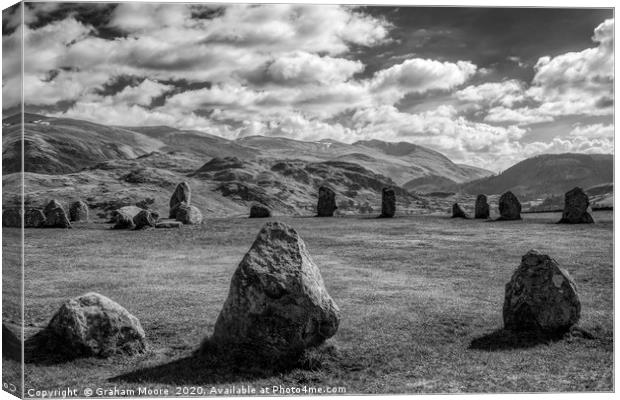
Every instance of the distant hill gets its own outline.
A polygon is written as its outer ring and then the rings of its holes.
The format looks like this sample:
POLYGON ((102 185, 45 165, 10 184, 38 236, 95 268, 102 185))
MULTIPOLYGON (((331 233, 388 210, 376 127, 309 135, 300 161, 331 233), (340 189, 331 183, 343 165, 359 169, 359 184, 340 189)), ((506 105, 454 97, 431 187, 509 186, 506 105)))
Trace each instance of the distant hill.
POLYGON ((352 144, 347 144, 331 140, 325 140, 314 142, 306 142, 277 137, 252 136, 239 139, 236 142, 244 146, 253 148, 260 152, 260 156, 264 158, 291 158, 309 161, 341 161, 359 164, 373 172, 390 178, 399 185, 403 185, 413 179, 429 176, 435 176, 444 177, 459 183, 491 175, 490 171, 459 165, 454 163, 441 153, 427 148, 406 142, 391 143, 377 140, 359 141, 352 144))
POLYGON ((605 183, 613 182, 613 155, 605 154, 581 154, 567 153, 565 154, 546 154, 527 159, 516 164, 498 175, 484 178, 463 184, 459 187, 464 193, 471 194, 483 193, 488 194, 499 194, 508 190, 512 191, 523 200, 533 199, 562 194, 576 186, 586 188, 605 183))
MULTIPOLYGON (((25 171, 46 174, 62 174, 73 173, 105 161, 114 160, 131 160, 155 151, 164 153, 180 152, 197 161, 205 162, 214 157, 235 157, 245 160, 261 159, 266 160, 296 159, 312 162, 337 161, 358 164, 374 173, 388 177, 400 186, 413 179, 428 176, 437 176, 460 183, 490 175, 489 171, 456 164, 440 153, 424 147, 409 143, 391 143, 374 140, 347 144, 331 140, 308 142, 279 137, 252 136, 236 140, 230 140, 203 132, 182 130, 164 126, 130 127, 109 126, 73 119, 48 117, 27 112, 24 116, 25 171)), ((20 119, 19 114, 3 119, 3 174, 18 172, 21 166, 20 119)))

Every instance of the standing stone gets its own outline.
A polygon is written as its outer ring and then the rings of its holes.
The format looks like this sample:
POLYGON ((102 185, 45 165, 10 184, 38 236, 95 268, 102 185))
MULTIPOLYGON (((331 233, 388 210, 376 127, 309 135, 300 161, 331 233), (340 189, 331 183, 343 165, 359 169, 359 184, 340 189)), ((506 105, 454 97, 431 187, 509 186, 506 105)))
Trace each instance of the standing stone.
POLYGON ((138 319, 117 303, 100 294, 92 292, 82 296, 66 301, 52 318, 47 328, 59 346, 69 357, 90 356, 106 357, 115 354, 124 354, 131 355, 142 353, 146 347, 145 334, 138 319))
POLYGON ((250 214, 249 218, 267 218, 271 217, 271 212, 269 208, 261 204, 255 204, 251 206, 250 210, 250 214))
POLYGON ((317 209, 317 216, 322 217, 332 217, 336 209, 337 209, 335 197, 335 192, 331 189, 322 185, 319 189, 319 195, 317 209))
POLYGON ((135 229, 142 229, 150 227, 155 227, 157 222, 157 218, 148 210, 142 210, 137 214, 133 218, 133 224, 135 225, 135 229))
POLYGON ((170 199, 169 206, 170 211, 169 214, 169 218, 176 218, 176 214, 177 206, 182 203, 185 203, 186 205, 190 205, 191 197, 191 191, 188 182, 182 182, 177 185, 170 199))
POLYGON ((481 194, 477 196, 475 204, 475 218, 478 219, 488 219, 490 216, 490 208, 488 203, 487 202, 487 197, 483 194, 481 194))
POLYGON ((548 256, 535 250, 530 250, 522 259, 521 263, 506 286, 503 310, 504 325, 506 329, 517 331, 528 331, 552 333, 560 333, 567 330, 579 321, 581 308, 576 286, 566 270, 561 269, 556 261, 548 256))
POLYGON ((335 334, 339 325, 339 309, 326 290, 318 267, 314 264, 302 239, 293 228, 281 222, 270 222, 265 224, 233 275, 228 296, 215 324, 214 332, 210 343, 225 350, 239 352, 244 358, 291 362, 307 348, 317 346, 335 334))
POLYGON ((519 201, 515 195, 512 192, 508 191, 502 195, 499 200, 499 208, 500 216, 497 220, 520 220, 521 205, 519 201))
POLYGON ((51 200, 46 206, 44 210, 45 218, 45 227, 62 228, 71 228, 71 224, 62 205, 56 200, 51 200))
POLYGON ((462 218, 467 219, 469 218, 465 212, 462 209, 458 203, 454 203, 452 207, 452 218, 462 218))
POLYGON ((5 227, 22 227, 22 217, 21 208, 8 208, 3 210, 2 219, 2 225, 5 227))
POLYGON ((89 211, 88 206, 84 201, 79 200, 72 203, 69 208, 69 213, 70 221, 80 222, 84 222, 88 221, 88 215, 89 211))
POLYGON ((577 224, 582 223, 592 223, 594 222, 591 216, 588 212, 589 203, 589 199, 586 193, 580 187, 576 187, 565 194, 565 203, 562 217, 559 223, 577 224))
POLYGON ((133 221, 133 217, 125 211, 117 210, 114 215, 113 220, 114 225, 112 229, 135 229, 135 225, 133 221))
POLYGON ((181 222, 187 225, 200 224, 203 218, 202 214, 198 208, 192 205, 188 205, 185 203, 179 203, 175 208, 176 220, 181 222))
POLYGON ((26 228, 30 227, 37 228, 41 227, 45 225, 46 219, 44 214, 42 210, 38 209, 30 208, 25 211, 24 220, 24 224, 26 228))
POLYGON ((382 188, 382 211, 380 215, 381 218, 390 218, 394 217, 396 204, 395 197, 395 191, 391 188, 382 188))

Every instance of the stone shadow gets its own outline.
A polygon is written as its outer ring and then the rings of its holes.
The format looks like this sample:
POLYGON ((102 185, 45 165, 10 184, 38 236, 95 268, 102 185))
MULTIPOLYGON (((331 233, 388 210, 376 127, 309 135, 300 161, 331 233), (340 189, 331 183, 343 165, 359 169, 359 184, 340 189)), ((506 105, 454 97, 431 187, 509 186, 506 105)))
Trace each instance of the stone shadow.
POLYGON ((543 332, 535 330, 519 331, 520 332, 503 329, 499 329, 479 337, 472 340, 468 348, 473 350, 494 351, 499 351, 531 348, 543 344, 549 344, 563 340, 569 337, 580 337, 586 339, 596 339, 593 334, 582 328, 574 326, 567 332, 543 332))
POLYGON ((275 363, 271 360, 261 360, 242 354, 230 353, 204 343, 200 349, 190 356, 159 365, 143 368, 110 378, 109 382, 128 382, 132 383, 147 382, 155 382, 163 384, 177 385, 192 384, 196 385, 207 384, 218 384, 244 382, 272 377, 295 369, 310 370, 314 371, 326 368, 338 357, 335 347, 329 344, 325 344, 316 348, 306 350, 300 357, 283 363, 275 363))

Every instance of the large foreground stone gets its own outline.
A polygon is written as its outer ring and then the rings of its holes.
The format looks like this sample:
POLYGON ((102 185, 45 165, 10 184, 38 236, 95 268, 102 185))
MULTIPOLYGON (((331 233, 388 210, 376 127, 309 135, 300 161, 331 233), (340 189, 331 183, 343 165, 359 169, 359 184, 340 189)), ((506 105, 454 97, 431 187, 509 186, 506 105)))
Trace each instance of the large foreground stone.
POLYGON ((458 203, 454 203, 452 207, 452 218, 463 218, 465 219, 469 218, 462 208, 460 206, 458 203))
POLYGON ((115 354, 125 354, 132 355, 143 352, 146 347, 145 334, 138 319, 117 303, 104 296, 97 293, 92 292, 82 296, 66 301, 52 318, 47 328, 59 345, 67 354, 62 355, 71 357, 88 356, 106 357, 115 354))
POLYGON ((62 205, 56 200, 51 200, 44 209, 45 219, 45 227, 60 228, 71 228, 71 224, 62 205))
POLYGON ((530 250, 522 259, 521 263, 506 286, 503 313, 504 325, 506 329, 518 331, 529 331, 553 333, 559 333, 567 330, 579 320, 581 307, 575 284, 567 272, 559 267, 558 263, 550 257, 535 250, 530 250))
POLYGON ((88 216, 89 212, 88 205, 84 202, 79 200, 72 203, 69 208, 69 215, 70 221, 81 222, 88 221, 88 216))
POLYGON ((249 218, 266 218, 271 217, 271 210, 267 207, 261 204, 255 204, 251 206, 250 210, 250 214, 249 218))
POLYGON ((317 206, 317 216, 322 217, 331 217, 334 213, 337 208, 336 203, 335 196, 335 192, 331 189, 322 185, 319 189, 318 203, 317 206))
POLYGON ((176 208, 174 213, 176 216, 176 220, 183 223, 187 225, 200 224, 203 218, 202 214, 198 208, 194 206, 185 204, 186 203, 180 203, 176 208))
POLYGON ((382 211, 379 217, 386 218, 392 218, 395 214, 396 202, 395 193, 392 188, 382 188, 382 211))
POLYGON ((22 227, 22 221, 21 208, 8 208, 3 210, 2 219, 2 225, 5 227, 22 227))
POLYGON ((135 229, 144 229, 150 227, 155 227, 157 221, 157 217, 153 213, 148 210, 142 210, 137 214, 133 218, 133 224, 135 225, 135 229))
POLYGON ((46 221, 45 215, 42 210, 33 208, 25 210, 24 219, 24 226, 28 228, 30 227, 34 228, 38 228, 44 226, 46 221))
POLYGON ((519 201, 515 195, 511 192, 507 191, 500 197, 499 202, 499 208, 500 216, 497 220, 520 220, 521 205, 519 201))
POLYGON ((592 216, 588 213, 588 208, 590 204, 587 194, 579 187, 576 187, 565 194, 565 203, 562 217, 559 223, 577 224, 582 223, 594 223, 592 216))
POLYGON ((339 325, 339 309, 327 292, 319 270, 310 257, 304 241, 292 227, 279 222, 270 222, 263 227, 252 246, 241 262, 233 275, 228 296, 216 322, 211 343, 217 347, 254 357, 277 361, 292 361, 307 348, 319 345, 336 333, 339 325))
POLYGON ((487 199, 486 195, 482 194, 477 196, 475 204, 475 219, 488 219, 490 216, 490 208, 487 199))
POLYGON ((177 185, 170 199, 169 204, 169 218, 176 218, 177 206, 182 203, 189 205, 191 204, 191 191, 188 182, 182 182, 177 185))

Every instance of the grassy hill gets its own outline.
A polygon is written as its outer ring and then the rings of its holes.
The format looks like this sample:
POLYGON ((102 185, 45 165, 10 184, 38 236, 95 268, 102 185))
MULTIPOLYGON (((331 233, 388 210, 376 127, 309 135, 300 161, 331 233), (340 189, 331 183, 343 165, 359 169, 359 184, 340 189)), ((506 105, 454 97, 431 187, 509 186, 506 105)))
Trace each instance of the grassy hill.
POLYGON ((460 189, 464 192, 470 194, 484 193, 489 194, 498 194, 509 190, 513 192, 523 200, 562 194, 576 186, 587 188, 597 185, 613 182, 613 155, 603 154, 581 154, 568 153, 564 154, 546 154, 527 159, 511 167, 498 175, 480 179, 461 185, 460 189))

